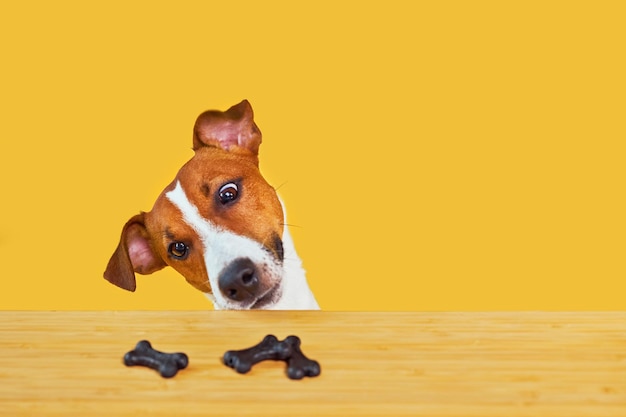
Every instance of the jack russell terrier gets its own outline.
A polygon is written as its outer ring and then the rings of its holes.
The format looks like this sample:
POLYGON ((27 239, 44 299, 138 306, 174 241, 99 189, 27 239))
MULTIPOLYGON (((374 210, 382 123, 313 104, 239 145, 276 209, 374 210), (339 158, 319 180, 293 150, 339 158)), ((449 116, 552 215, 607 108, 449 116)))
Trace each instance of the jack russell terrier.
POLYGON ((104 276, 110 282, 126 290, 134 291, 136 287, 135 273, 150 274, 169 265, 185 277, 188 283, 205 294, 213 302, 215 309, 320 309, 308 285, 301 261, 296 252, 286 222, 283 205, 272 186, 268 184, 259 171, 258 151, 262 140, 261 132, 253 120, 253 110, 246 99, 224 112, 212 110, 199 115, 194 127, 193 142, 194 156, 182 167, 173 181, 158 197, 151 211, 133 216, 123 227, 119 244, 108 263, 104 276))

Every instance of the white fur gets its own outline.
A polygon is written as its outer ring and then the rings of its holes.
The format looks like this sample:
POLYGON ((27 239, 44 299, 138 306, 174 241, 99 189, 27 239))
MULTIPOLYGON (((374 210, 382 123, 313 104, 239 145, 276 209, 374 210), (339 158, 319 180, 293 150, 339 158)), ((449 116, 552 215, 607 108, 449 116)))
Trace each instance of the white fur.
MULTIPOLYGON (((283 242, 284 253, 282 287, 282 296, 280 300, 272 306, 272 309, 293 310, 303 309, 316 310, 320 308, 315 298, 308 285, 302 263, 296 252, 293 241, 286 223, 286 216, 285 219, 285 224, 282 238, 283 242)), ((283 213, 285 213, 284 205, 281 199, 281 204, 283 207, 283 213)))
POLYGON ((284 259, 281 265, 260 243, 217 226, 208 219, 202 217, 197 208, 187 197, 179 181, 176 186, 173 190, 166 193, 167 198, 181 211, 184 220, 198 235, 203 245, 205 265, 213 294, 205 294, 213 302, 215 309, 241 309, 241 305, 224 297, 218 289, 218 278, 222 270, 235 259, 245 257, 250 259, 265 276, 268 280, 271 288, 279 286, 281 295, 276 302, 266 305, 263 309, 320 309, 309 288, 301 262, 295 250, 293 242, 287 227, 285 225, 283 236, 284 259))

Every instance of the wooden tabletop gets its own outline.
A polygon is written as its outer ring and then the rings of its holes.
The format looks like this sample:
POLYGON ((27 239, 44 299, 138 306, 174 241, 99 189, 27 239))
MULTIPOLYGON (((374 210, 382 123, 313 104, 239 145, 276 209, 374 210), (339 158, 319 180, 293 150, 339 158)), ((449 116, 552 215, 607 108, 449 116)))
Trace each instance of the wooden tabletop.
POLYGON ((379 416, 589 416, 626 416, 626 312, 543 313, 539 312, 461 313, 226 312, 222 311, 160 312, 4 312, 0 312, 0 415, 5 416, 379 416), (225 350, 249 348, 269 333, 282 339, 293 333, 301 338, 303 353, 322 364, 321 376, 292 381, 286 377, 284 362, 260 362, 247 374, 238 374, 220 361, 225 350), (170 380, 147 368, 124 366, 122 358, 139 340, 148 339, 157 350, 187 353, 190 365, 170 380))

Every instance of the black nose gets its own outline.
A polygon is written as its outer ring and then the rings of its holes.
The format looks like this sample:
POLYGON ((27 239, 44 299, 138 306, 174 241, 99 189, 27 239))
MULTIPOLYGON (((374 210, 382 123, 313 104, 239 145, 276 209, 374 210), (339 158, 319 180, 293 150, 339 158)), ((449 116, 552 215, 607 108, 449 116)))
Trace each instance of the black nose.
POLYGON ((255 265, 249 258, 241 258, 233 261, 224 269, 218 279, 218 286, 223 295, 231 300, 240 302, 245 301, 252 301, 256 299, 259 286, 259 282, 255 265))

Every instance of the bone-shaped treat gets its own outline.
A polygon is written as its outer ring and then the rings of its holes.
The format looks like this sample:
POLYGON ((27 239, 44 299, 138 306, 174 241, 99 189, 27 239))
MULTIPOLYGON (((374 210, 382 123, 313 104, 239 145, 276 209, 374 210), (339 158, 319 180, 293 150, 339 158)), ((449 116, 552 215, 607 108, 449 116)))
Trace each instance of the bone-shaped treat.
POLYGON ((124 362, 126 366, 133 366, 138 365, 148 367, 159 372, 162 377, 166 378, 170 378, 176 375, 178 371, 187 367, 188 363, 188 356, 184 353, 166 353, 158 351, 152 348, 150 342, 146 340, 139 341, 134 350, 127 352, 124 357, 124 362))
POLYGON ((287 376, 291 379, 301 379, 306 376, 312 377, 320 375, 321 370, 320 366, 317 361, 308 359, 302 352, 300 348, 301 340, 296 336, 288 336, 284 341, 280 341, 273 335, 267 335, 260 343, 252 347, 241 350, 231 350, 226 352, 223 357, 224 364, 234 369, 240 373, 247 373, 254 364, 266 360, 275 360, 284 361, 288 364, 287 371, 287 376))

